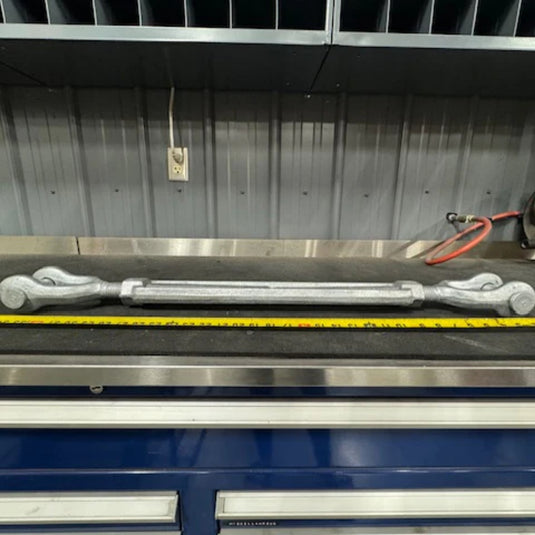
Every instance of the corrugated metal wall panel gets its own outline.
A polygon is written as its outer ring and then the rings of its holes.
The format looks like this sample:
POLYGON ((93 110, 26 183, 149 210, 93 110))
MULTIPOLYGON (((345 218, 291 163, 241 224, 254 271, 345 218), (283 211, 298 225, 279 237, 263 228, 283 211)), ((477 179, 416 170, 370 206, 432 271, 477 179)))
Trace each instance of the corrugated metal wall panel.
MULTIPOLYGON (((210 179, 207 175, 206 158, 206 143, 212 143, 205 137, 204 118, 204 97, 202 93, 177 93, 175 101, 175 143, 179 146, 189 147, 190 171, 193 179, 188 183, 167 181, 167 167, 166 152, 169 142, 168 109, 169 92, 165 91, 151 91, 146 94, 146 116, 148 151, 148 166, 152 196, 152 206, 154 225, 152 235, 158 236, 207 237, 211 236, 208 214, 208 202, 207 198, 210 194, 210 179)), ((212 119, 208 116, 207 121, 211 124, 212 119)))
POLYGON ((333 179, 334 137, 336 104, 334 96, 305 96, 297 94, 290 94, 282 96, 281 109, 281 155, 280 214, 279 229, 281 238, 329 238, 332 234, 331 223, 331 202, 333 179))
MULTIPOLYGON (((535 103, 531 101, 483 100, 478 102, 475 114, 474 129, 466 179, 462 192, 462 203, 472 209, 474 213, 492 213, 517 208, 521 198, 525 202, 528 191, 535 189, 535 175, 527 172, 531 164, 534 139, 533 135, 535 103)), ((496 226, 495 239, 501 239, 510 235, 509 228, 503 225, 501 229, 496 226)))
POLYGON ((410 102, 408 132, 405 142, 407 153, 405 165, 400 170, 398 180, 402 184, 400 200, 401 212, 399 223, 398 236, 426 237, 433 236, 439 238, 452 231, 444 223, 444 214, 457 208, 457 196, 462 180, 462 162, 467 143, 470 107, 470 100, 461 98, 440 99, 436 98, 418 98, 410 102))
POLYGON ((404 103, 403 97, 373 96, 353 96, 348 99, 345 125, 346 131, 343 161, 343 183, 341 205, 340 239, 390 239, 398 170, 404 103))
MULTIPOLYGON (((0 144, 0 164, 4 174, 0 186, 0 234, 260 238, 440 238, 451 232, 443 218, 448 210, 487 214, 521 206, 535 186, 535 101, 386 96, 245 93, 177 92, 175 103, 175 144, 190 148, 190 181, 186 183, 167 181, 166 149, 169 143, 167 90, 9 88, 2 90, 0 144)), ((494 239, 512 237, 514 224, 495 231, 494 239)))
POLYGON ((224 238, 268 238, 270 225, 270 171, 269 167, 270 143, 270 94, 247 94, 221 93, 215 96, 215 175, 217 203, 217 222, 218 236, 224 238))
POLYGON ((140 144, 140 137, 138 129, 138 118, 140 110, 135 91, 125 91, 102 89, 88 89, 77 92, 82 149, 90 198, 90 210, 94 223, 94 231, 96 235, 112 234, 118 236, 150 235, 149 228, 151 215, 147 213, 144 183, 147 178, 144 174, 140 158, 146 154, 144 145, 140 144))
POLYGON ((81 213, 85 209, 80 202, 78 175, 74 152, 76 146, 72 142, 72 134, 70 130, 68 104, 65 91, 46 91, 30 88, 7 89, 5 95, 10 101, 11 118, 13 127, 10 137, 12 143, 16 140, 15 159, 20 161, 20 170, 28 206, 29 224, 34 234, 42 233, 60 235, 84 233, 88 230, 84 225, 81 213))
POLYGON ((5 88, 1 93, 0 108, 0 119, 1 123, 0 138, 0 168, 2 172, 2 180, 0 180, 0 233, 10 235, 32 234, 32 231, 20 162, 15 130, 12 120, 11 104, 5 88))

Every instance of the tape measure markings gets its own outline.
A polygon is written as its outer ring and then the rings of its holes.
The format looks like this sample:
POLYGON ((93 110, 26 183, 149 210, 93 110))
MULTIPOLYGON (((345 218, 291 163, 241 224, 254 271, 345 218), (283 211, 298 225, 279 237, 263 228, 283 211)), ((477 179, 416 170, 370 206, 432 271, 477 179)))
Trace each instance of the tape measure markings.
POLYGON ((493 318, 321 318, 299 317, 159 317, 137 316, 46 316, 0 315, 0 325, 51 326, 125 327, 210 328, 261 328, 304 329, 468 329, 522 328, 535 328, 535 317, 493 318))

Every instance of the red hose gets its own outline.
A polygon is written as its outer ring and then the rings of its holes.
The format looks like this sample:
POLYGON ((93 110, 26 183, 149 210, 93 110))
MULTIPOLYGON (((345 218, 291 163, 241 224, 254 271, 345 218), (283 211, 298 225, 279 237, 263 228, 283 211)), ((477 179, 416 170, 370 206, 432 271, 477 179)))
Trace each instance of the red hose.
POLYGON ((492 223, 501 220, 522 215, 522 212, 516 211, 510 211, 497 214, 490 218, 479 216, 473 216, 469 219, 476 222, 476 223, 442 242, 426 256, 425 261, 426 265, 434 265, 446 262, 463 254, 469 251, 485 239, 492 229, 492 223), (483 230, 472 240, 450 253, 437 257, 436 255, 463 237, 481 228, 483 226, 483 230))

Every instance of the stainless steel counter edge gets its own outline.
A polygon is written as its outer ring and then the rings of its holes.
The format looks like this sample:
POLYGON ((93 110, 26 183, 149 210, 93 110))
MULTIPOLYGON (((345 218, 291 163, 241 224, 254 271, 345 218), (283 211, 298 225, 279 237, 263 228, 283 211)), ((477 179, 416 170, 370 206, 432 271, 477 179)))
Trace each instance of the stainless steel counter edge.
POLYGON ((338 358, 276 358, 223 356, 219 357, 176 356, 47 355, 0 354, 0 386, 100 386, 181 387, 205 386, 218 387, 473 387, 535 387, 535 361, 477 361, 369 360, 338 358))
MULTIPOLYGON (((36 236, 0 236, 0 254, 36 255, 40 254, 61 255, 111 255, 221 257, 275 257, 298 258, 350 258, 361 257, 403 259, 420 258, 438 242, 425 240, 324 240, 216 239, 154 238, 77 237, 59 236, 40 237, 36 236)), ((535 259, 535 250, 524 250, 515 242, 485 242, 469 253, 466 258, 509 259, 535 259)))

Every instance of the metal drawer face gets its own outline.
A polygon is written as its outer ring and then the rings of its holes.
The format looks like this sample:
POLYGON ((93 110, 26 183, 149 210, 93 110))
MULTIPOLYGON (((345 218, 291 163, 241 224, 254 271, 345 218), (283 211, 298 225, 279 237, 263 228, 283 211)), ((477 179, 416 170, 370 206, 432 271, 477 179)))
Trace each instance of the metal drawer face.
POLYGON ((230 492, 219 492, 217 498, 216 517, 219 521, 237 524, 241 521, 300 520, 351 520, 368 519, 372 520, 397 519, 457 519, 468 518, 535 519, 535 489, 477 489, 475 490, 412 490, 348 491, 230 492))
POLYGON ((177 518, 178 494, 171 492, 55 492, 32 493, 20 492, 18 493, 0 493, 0 525, 57 525, 62 526, 77 525, 109 525, 136 524, 136 527, 151 526, 158 524, 176 524, 177 518))

